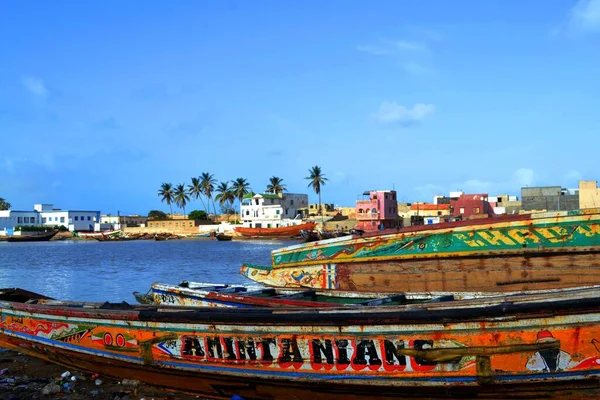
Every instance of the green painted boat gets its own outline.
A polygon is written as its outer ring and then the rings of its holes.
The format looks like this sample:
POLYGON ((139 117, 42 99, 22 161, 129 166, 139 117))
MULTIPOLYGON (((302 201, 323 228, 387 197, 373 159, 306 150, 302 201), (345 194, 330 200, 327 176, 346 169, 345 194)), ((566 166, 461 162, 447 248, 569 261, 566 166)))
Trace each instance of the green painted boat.
POLYGON ((250 279, 268 285, 282 287, 307 287, 340 290, 396 292, 489 292, 520 291, 596 285, 600 283, 600 209, 581 210, 508 216, 405 228, 379 234, 361 234, 290 246, 272 251, 272 266, 243 265, 240 272, 250 279))

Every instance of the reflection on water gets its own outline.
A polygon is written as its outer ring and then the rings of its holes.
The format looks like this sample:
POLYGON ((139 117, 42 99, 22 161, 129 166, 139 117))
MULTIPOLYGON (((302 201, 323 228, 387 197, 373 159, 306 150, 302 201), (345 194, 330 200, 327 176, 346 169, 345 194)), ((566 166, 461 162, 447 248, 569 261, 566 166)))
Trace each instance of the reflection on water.
POLYGON ((229 283, 252 283, 238 273, 242 262, 264 265, 270 264, 270 251, 296 242, 276 241, 241 241, 223 242, 207 240, 175 240, 170 241, 136 241, 114 242, 78 241, 59 241, 35 243, 14 243, 0 242, 0 287, 18 287, 61 299, 95 301, 134 302, 132 291, 146 292, 154 281, 176 284, 183 280, 229 283))

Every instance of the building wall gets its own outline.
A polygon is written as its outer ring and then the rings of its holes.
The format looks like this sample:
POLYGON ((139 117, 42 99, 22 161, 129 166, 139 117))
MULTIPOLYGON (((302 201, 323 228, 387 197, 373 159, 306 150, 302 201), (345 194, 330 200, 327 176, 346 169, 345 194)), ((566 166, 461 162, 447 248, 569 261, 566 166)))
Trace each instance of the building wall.
POLYGON ((417 203, 413 203, 410 208, 409 217, 417 216, 426 217, 431 217, 446 216, 450 215, 450 204, 435 204, 417 203))
POLYGON ((370 191, 368 200, 356 200, 356 210, 357 228, 367 231, 375 231, 379 229, 392 228, 398 226, 399 221, 398 212, 398 205, 395 191, 370 191))
POLYGON ((300 215, 301 215, 300 209, 307 207, 308 203, 308 195, 304 194, 298 194, 284 193, 282 200, 282 214, 283 218, 288 218, 293 219, 300 215))
POLYGON ((308 195, 304 194, 285 194, 277 195, 269 194, 258 194, 243 200, 241 207, 242 220, 245 226, 254 227, 258 224, 262 227, 277 227, 290 224, 288 222, 297 218, 301 222, 302 209, 308 207, 308 195))
POLYGON ((579 180, 579 209, 592 208, 596 208, 600 207, 600 189, 597 188, 597 181, 589 181, 579 180))
POLYGON ((106 215, 100 215, 100 223, 104 225, 111 225, 134 226, 144 226, 147 222, 148 218, 144 216, 135 215, 127 216, 116 216, 108 214, 106 215))
POLYGON ((453 215, 460 215, 464 218, 469 218, 477 216, 493 216, 493 209, 488 201, 488 194, 463 194, 456 200, 451 200, 451 206, 453 215))
POLYGON ((200 225, 198 221, 187 219, 167 219, 165 220, 149 220, 148 225, 146 231, 151 232, 159 232, 182 233, 198 233, 200 225))
POLYGON ((71 231, 94 231, 96 225, 100 219, 100 211, 89 211, 53 210, 51 211, 44 211, 40 213, 42 220, 42 225, 50 227, 57 225, 60 226, 62 225, 66 227, 71 231))
POLYGON ((549 211, 568 210, 574 210, 579 209, 579 195, 578 190, 574 191, 570 191, 559 186, 549 186, 545 187, 525 187, 521 188, 521 192, 522 210, 526 211, 543 210, 549 211))
POLYGON ((2 210, 0 213, 0 231, 3 231, 3 233, 11 233, 18 226, 28 225, 29 226, 40 226, 40 220, 39 213, 35 211, 2 210))

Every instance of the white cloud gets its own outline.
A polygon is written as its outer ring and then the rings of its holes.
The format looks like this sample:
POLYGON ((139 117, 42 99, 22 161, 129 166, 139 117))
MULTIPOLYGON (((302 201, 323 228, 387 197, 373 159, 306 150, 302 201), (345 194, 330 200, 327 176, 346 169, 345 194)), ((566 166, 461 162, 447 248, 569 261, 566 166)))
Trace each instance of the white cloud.
POLYGON ((569 22, 572 29, 579 32, 600 31, 600 0, 579 0, 577 4, 571 9, 569 17, 569 22))
POLYGON ((428 52, 429 50, 426 44, 421 42, 400 39, 396 40, 382 40, 375 44, 362 44, 357 46, 357 50, 374 55, 383 56, 391 56, 395 55, 400 56, 410 53, 428 52))
POLYGON ((418 42, 414 41, 402 40, 398 40, 389 43, 394 47, 400 51, 425 52, 429 50, 427 46, 423 43, 418 42))
POLYGON ((513 181, 521 187, 533 186, 535 184, 536 174, 532 169, 521 168, 515 171, 513 181))
POLYGON ((409 61, 401 64, 401 66, 404 70, 412 75, 418 75, 435 74, 435 70, 432 66, 419 63, 413 61, 409 61))
POLYGON ((374 44, 361 44, 357 46, 357 50, 371 55, 388 58, 393 61, 408 73, 414 75, 418 75, 429 74, 435 71, 432 61, 432 55, 428 46, 425 42, 412 40, 399 39, 393 40, 380 40, 374 44))
POLYGON ((575 170, 570 170, 564 175, 563 179, 567 186, 572 186, 574 183, 576 187, 578 183, 582 179, 582 175, 579 171, 575 170))
POLYGON ((22 83, 27 90, 32 94, 37 97, 43 98, 47 97, 48 93, 49 93, 42 80, 31 76, 26 76, 22 78, 22 83))
POLYGON ((357 50, 373 55, 380 56, 387 56, 392 54, 393 53, 391 49, 383 46, 371 45, 357 45, 357 50))
POLYGON ((435 107, 430 104, 417 103, 411 108, 396 104, 395 102, 383 102, 380 107, 377 113, 373 114, 373 117, 378 121, 384 123, 394 123, 407 124, 407 125, 421 121, 431 114, 435 111, 435 107))

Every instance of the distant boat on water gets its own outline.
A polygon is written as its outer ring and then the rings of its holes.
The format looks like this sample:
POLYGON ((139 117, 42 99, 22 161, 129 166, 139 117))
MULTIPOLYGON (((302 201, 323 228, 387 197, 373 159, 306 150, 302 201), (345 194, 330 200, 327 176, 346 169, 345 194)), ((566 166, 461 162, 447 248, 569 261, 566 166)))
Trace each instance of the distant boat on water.
POLYGON ((15 242, 31 242, 48 241, 54 237, 58 232, 58 230, 52 230, 54 231, 36 234, 28 235, 20 235, 4 236, 0 236, 0 241, 15 242))
POLYGON ((312 231, 317 224, 313 222, 307 222, 301 224, 268 228, 262 228, 238 227, 234 228, 235 231, 245 237, 268 238, 288 238, 300 236, 302 230, 307 230, 312 231))

